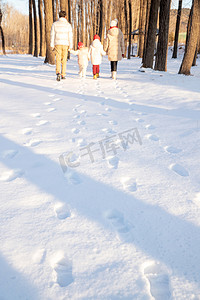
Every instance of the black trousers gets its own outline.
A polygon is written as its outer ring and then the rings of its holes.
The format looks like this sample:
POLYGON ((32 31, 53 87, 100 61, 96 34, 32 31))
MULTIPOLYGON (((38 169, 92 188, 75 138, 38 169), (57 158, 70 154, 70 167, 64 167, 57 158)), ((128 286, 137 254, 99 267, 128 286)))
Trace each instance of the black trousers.
POLYGON ((118 61, 111 61, 111 72, 116 71, 117 71, 117 65, 118 61))

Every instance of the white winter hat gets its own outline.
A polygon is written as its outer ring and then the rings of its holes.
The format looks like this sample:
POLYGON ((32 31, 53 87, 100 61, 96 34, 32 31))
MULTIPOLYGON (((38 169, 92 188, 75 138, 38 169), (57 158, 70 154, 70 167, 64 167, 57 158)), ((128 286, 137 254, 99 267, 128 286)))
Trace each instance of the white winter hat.
POLYGON ((118 22, 118 21, 119 20, 115 19, 111 21, 110 26, 110 27, 114 27, 117 26, 118 22))

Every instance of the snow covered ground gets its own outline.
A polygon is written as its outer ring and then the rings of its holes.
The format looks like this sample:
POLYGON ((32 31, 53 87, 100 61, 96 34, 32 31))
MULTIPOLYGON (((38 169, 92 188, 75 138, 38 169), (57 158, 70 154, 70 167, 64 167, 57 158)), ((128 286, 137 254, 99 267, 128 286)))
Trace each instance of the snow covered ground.
POLYGON ((200 299, 200 173, 199 169, 200 147, 200 66, 192 68, 193 76, 187 77, 177 74, 182 58, 175 60, 169 58, 168 72, 156 72, 150 69, 140 72, 140 58, 120 61, 117 81, 110 80, 109 62, 104 57, 99 80, 93 80, 90 65, 85 80, 78 77, 77 57, 73 57, 68 63, 66 81, 55 82, 55 67, 43 64, 43 58, 34 58, 28 55, 10 55, 0 57, 0 210, 0 300, 66 300, 70 299, 93 300, 139 300, 200 299))

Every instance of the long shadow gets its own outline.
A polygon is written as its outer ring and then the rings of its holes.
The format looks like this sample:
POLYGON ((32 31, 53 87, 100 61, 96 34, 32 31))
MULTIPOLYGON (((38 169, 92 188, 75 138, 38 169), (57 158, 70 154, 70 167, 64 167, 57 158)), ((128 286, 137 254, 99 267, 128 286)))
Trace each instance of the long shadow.
POLYGON ((35 300, 39 299, 39 296, 36 290, 36 289, 31 282, 16 270, 12 268, 10 264, 0 255, 0 299, 5 300, 14 300, 24 299, 35 300))
MULTIPOLYGON (((73 173, 79 184, 70 183, 62 173, 60 165, 43 155, 32 152, 29 148, 21 146, 6 138, 1 135, 0 140, 1 152, 10 149, 18 150, 18 154, 12 158, 1 158, 1 162, 9 168, 14 169, 22 169, 24 172, 24 178, 32 184, 36 185, 39 189, 53 196, 56 201, 66 202, 79 213, 89 219, 103 227, 107 230, 109 221, 106 217, 106 212, 117 210, 117 214, 124 214, 124 224, 131 222, 132 226, 130 232, 133 239, 130 243, 132 243, 145 253, 154 259, 164 263, 172 270, 174 274, 185 277, 187 280, 196 282, 200 284, 200 274, 199 270, 200 254, 200 228, 191 223, 169 213, 160 207, 147 204, 132 196, 103 183, 95 180, 85 175, 78 173, 78 169, 73 169, 73 173)), ((168 200, 173 202, 173 199, 168 200)))
MULTIPOLYGON (((161 108, 154 106, 135 104, 134 103, 130 104, 114 100, 110 98, 105 101, 107 105, 117 108, 122 109, 132 109, 137 111, 155 114, 157 114, 169 116, 186 118, 194 120, 200 120, 200 110, 182 109, 167 109, 161 108)), ((49 87, 40 86, 32 84, 24 83, 16 81, 14 81, 6 79, 1 79, 1 83, 2 82, 9 85, 18 86, 23 88, 34 89, 44 92, 48 92, 49 94, 49 87)), ((89 101, 97 103, 97 102, 101 103, 101 102, 106 100, 103 97, 92 97, 94 96, 84 94, 84 98, 89 101)), ((68 91, 67 92, 67 96, 70 98, 80 98, 80 94, 75 93, 68 91)), ((58 89, 54 89, 54 94, 58 94, 59 96, 60 90, 58 89)))

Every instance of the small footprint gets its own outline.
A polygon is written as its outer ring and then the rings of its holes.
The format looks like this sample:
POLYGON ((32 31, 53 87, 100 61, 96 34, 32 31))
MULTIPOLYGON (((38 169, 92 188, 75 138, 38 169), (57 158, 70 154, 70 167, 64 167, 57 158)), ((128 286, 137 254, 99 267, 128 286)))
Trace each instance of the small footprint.
POLYGON ((36 124, 37 126, 41 126, 47 124, 49 122, 46 120, 42 120, 37 123, 36 124))
POLYGON ((39 140, 32 140, 25 144, 25 145, 30 147, 34 147, 40 144, 41 143, 43 142, 39 140))
POLYGON ((62 220, 67 218, 71 216, 71 213, 69 208, 66 204, 62 203, 57 203, 54 208, 55 213, 58 219, 62 220))
POLYGON ((73 132, 71 133, 77 134, 81 131, 77 128, 73 128, 71 131, 73 132))
POLYGON ((105 216, 107 220, 111 223, 112 227, 116 230, 118 234, 120 239, 125 242, 131 242, 133 239, 131 231, 132 227, 129 223, 125 221, 123 214, 117 210, 113 209, 115 210, 110 210, 105 213, 105 216))
POLYGON ((113 129, 109 128, 104 128, 103 127, 102 132, 109 134, 113 134, 116 133, 113 129))
POLYGON ((7 150, 5 151, 4 151, 1 153, 1 157, 4 159, 11 159, 15 157, 18 153, 18 151, 16 150, 7 150))
POLYGON ((87 145, 87 143, 85 139, 79 139, 77 143, 77 144, 79 147, 83 147, 87 145))
POLYGON ((55 94, 50 94, 47 96, 51 97, 51 98, 55 96, 55 94))
POLYGON ((140 118, 134 119, 137 120, 135 121, 140 123, 144 122, 144 120, 140 118))
POLYGON ((111 157, 107 157, 107 161, 109 168, 116 169, 118 168, 119 160, 120 159, 116 156, 109 156, 111 157))
POLYGON ((35 118, 41 117, 41 114, 39 113, 34 113, 30 115, 35 118))
POLYGON ((52 100, 55 102, 60 101, 62 99, 60 98, 56 98, 52 100))
POLYGON ((145 136, 150 140, 155 141, 159 141, 159 137, 155 135, 151 134, 145 136))
POLYGON ((108 107, 104 109, 106 110, 105 111, 111 112, 112 110, 112 109, 108 107))
POLYGON ((182 150, 172 146, 168 146, 164 147, 164 150, 169 153, 178 153, 182 151, 182 150))
POLYGON ((79 125, 85 125, 87 123, 83 120, 79 121, 76 123, 79 125))
POLYGON ((47 105, 51 105, 51 102, 45 102, 44 105, 49 106, 47 105))
POLYGON ((155 129, 155 127, 156 126, 149 124, 145 126, 146 129, 151 130, 155 129))
POLYGON ((149 265, 145 266, 143 270, 144 275, 149 283, 151 296, 156 300, 170 300, 171 298, 170 284, 170 280, 168 275, 168 271, 159 263, 155 262, 150 262, 149 265))
POLYGON ((47 112, 52 112, 56 110, 55 108, 51 108, 47 109, 47 112))
POLYGON ((23 134, 26 135, 30 135, 32 132, 32 128, 24 128, 22 131, 23 134))
POLYGON ((64 175, 67 180, 68 183, 72 185, 77 185, 81 183, 81 180, 78 174, 74 172, 70 171, 67 171, 64 175))
POLYGON ((44 262, 46 255, 46 250, 44 249, 38 249, 34 254, 32 258, 33 258, 33 262, 37 264, 40 264, 44 262))
POLYGON ((3 173, 0 178, 1 181, 8 182, 12 181, 20 177, 23 177, 21 176, 25 173, 22 170, 18 169, 14 169, 3 173))
POLYGON ((126 177, 124 178, 121 179, 121 180, 124 190, 128 191, 133 192, 137 191, 137 183, 135 179, 134 178, 126 177))
POLYGON ((114 120, 111 120, 110 119, 109 124, 113 125, 117 125, 118 123, 118 122, 114 120))
POLYGON ((65 287, 71 284, 74 280, 72 272, 72 263, 66 256, 62 256, 64 257, 61 257, 55 262, 53 266, 54 272, 54 281, 58 283, 60 287, 65 287))
POLYGON ((184 177, 189 176, 189 172, 182 166, 178 164, 171 164, 169 167, 169 169, 173 170, 175 172, 179 175, 184 177))

